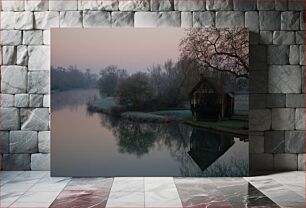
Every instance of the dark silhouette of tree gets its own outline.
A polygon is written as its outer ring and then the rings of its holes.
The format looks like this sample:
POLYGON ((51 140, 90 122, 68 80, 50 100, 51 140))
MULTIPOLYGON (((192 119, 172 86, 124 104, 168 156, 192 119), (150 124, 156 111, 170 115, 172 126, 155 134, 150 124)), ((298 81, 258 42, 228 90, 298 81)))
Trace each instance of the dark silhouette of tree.
POLYGON ((97 86, 97 75, 93 73, 92 74, 90 69, 86 69, 86 72, 84 72, 79 69, 75 66, 69 66, 68 68, 62 67, 51 67, 51 89, 54 90, 62 90, 60 91, 78 88, 84 88, 82 89, 92 88, 96 88, 97 86))
POLYGON ((118 86, 116 95, 118 96, 120 104, 125 105, 134 109, 137 110, 145 109, 145 107, 152 98, 152 94, 153 94, 151 86, 149 84, 149 78, 146 73, 140 72, 134 74, 127 78, 120 81, 118 86))
POLYGON ((116 66, 115 65, 111 65, 106 67, 100 71, 100 77, 98 81, 99 91, 100 89, 100 94, 106 96, 114 96, 116 92, 118 84, 120 80, 126 78, 128 75, 125 69, 120 69, 116 66))
POLYGON ((249 42, 248 33, 245 28, 223 29, 214 28, 210 29, 204 28, 192 28, 186 30, 186 37, 183 38, 180 43, 180 52, 182 57, 188 57, 193 59, 197 61, 202 66, 200 70, 213 70, 230 73, 236 77, 244 77, 248 78, 249 74, 249 65, 248 61, 249 51, 249 42))

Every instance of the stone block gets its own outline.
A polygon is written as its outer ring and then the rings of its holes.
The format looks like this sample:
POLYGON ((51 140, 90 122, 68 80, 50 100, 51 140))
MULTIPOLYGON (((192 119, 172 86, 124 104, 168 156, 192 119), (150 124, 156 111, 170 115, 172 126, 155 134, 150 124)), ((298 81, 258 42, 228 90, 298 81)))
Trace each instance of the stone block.
POLYGON ((186 1, 178 0, 174 0, 174 9, 180 11, 204 11, 205 9, 205 1, 201 0, 190 0, 186 1))
MULTIPOLYGON (((283 131, 267 131, 265 132, 264 147, 265 153, 284 153, 285 151, 285 132, 283 131)), ((273 122, 272 120, 272 124, 273 126, 273 122)))
POLYGON ((282 11, 286 11, 288 8, 288 4, 287 0, 275 0, 275 10, 282 11))
POLYGON ((1 107, 0 109, 1 117, 0 130, 16 130, 20 128, 20 124, 19 111, 17 108, 5 108, 1 107))
POLYGON ((9 153, 9 131, 0 131, 0 153, 9 153))
POLYGON ((257 9, 260 10, 266 10, 264 11, 270 10, 274 10, 275 8, 275 2, 271 0, 265 1, 261 0, 257 0, 257 9))
POLYGON ((273 170, 273 154, 261 153, 250 153, 249 162, 249 167, 251 171, 268 171, 273 170))
POLYGON ((6 12, 2 11, 0 15, 1 17, 0 21, 1 23, 1 29, 11 30, 15 28, 15 12, 6 12))
POLYGON ((28 65, 28 58, 29 58, 28 54, 28 50, 27 46, 23 45, 19 45, 18 47, 17 45, 17 62, 16 60, 17 65, 25 66, 28 65))
POLYGON ((72 10, 78 10, 78 1, 76 0, 49 0, 49 10, 61 11, 72 10))
POLYGON ((280 12, 276 11, 259 11, 259 18, 260 30, 272 31, 276 30, 280 30, 281 28, 281 16, 280 12))
POLYGON ((284 153, 286 154, 275 154, 274 157, 274 168, 275 170, 284 171, 292 171, 297 170, 298 166, 297 157, 299 155, 295 154, 290 154, 284 153))
POLYGON ((43 102, 43 107, 50 107, 50 95, 44 95, 43 102))
POLYGON ((28 93, 48 94, 50 93, 50 72, 48 71, 32 71, 34 72, 29 72, 28 79, 28 93))
POLYGON ((216 13, 207 11, 208 12, 193 12, 193 27, 214 27, 215 25, 215 14, 216 13))
POLYGON ((243 27, 245 26, 244 22, 245 20, 244 13, 239 11, 220 11, 216 12, 216 27, 219 28, 223 28, 230 27, 228 28, 237 27, 243 27))
POLYGON ((295 114, 295 109, 287 108, 275 108, 273 109, 272 110, 272 130, 294 130, 295 114))
POLYGON ((252 70, 251 72, 250 70, 250 74, 249 87, 250 93, 267 93, 268 91, 268 70, 252 70))
POLYGON ((30 158, 31 160, 30 154, 4 154, 3 157, 3 170, 18 171, 23 171, 30 170, 30 165, 31 163, 30 158))
POLYGON ((300 54, 299 54, 300 52, 299 45, 291 45, 289 51, 289 63, 292 65, 298 65, 300 62, 300 54))
POLYGON ((300 45, 300 54, 299 52, 300 56, 300 65, 306 65, 304 60, 305 56, 304 51, 305 53, 304 45, 300 45))
POLYGON ((20 45, 22 42, 22 35, 20 30, 2 30, 1 33, 1 41, 2 45, 20 45))
POLYGON ((50 153, 50 131, 42 131, 38 133, 38 148, 40 153, 50 153))
POLYGON ((17 54, 16 46, 3 46, 2 49, 2 64, 5 65, 14 65, 16 64, 17 54))
POLYGON ((291 108, 300 108, 304 107, 305 100, 304 98, 304 94, 287 94, 286 97, 286 107, 291 108))
POLYGON ((287 45, 271 45, 267 46, 267 63, 271 65, 285 65, 289 63, 289 46, 287 45))
POLYGON ((285 134, 285 152, 288 153, 304 153, 305 151, 305 131, 286 131, 285 134))
POLYGON ((24 31, 23 34, 23 44, 28 45, 39 45, 43 44, 43 34, 41 30, 30 30, 28 31, 24 31))
POLYGON ((45 0, 26 0, 25 3, 25 10, 28 11, 47 11, 49 8, 49 2, 45 0))
POLYGON ((81 10, 87 10, 104 11, 115 11, 119 9, 119 4, 118 0, 99 0, 93 1, 83 0, 79 0, 78 3, 78 9, 81 10))
POLYGON ((119 10, 122 11, 149 11, 150 7, 150 0, 119 0, 119 10))
POLYGON ((193 13, 191 12, 181 12, 181 27, 184 28, 189 28, 193 27, 193 13))
POLYGON ((300 12, 300 30, 304 30, 305 28, 305 12, 300 12))
POLYGON ((40 171, 46 171, 50 170, 50 154, 43 154, 39 153, 37 154, 32 154, 31 157, 31 170, 40 171))
POLYGON ((13 107, 14 105, 14 95, 10 94, 0 94, 0 106, 3 107, 13 107))
POLYGON ((24 1, 22 0, 20 1, 5 1, 1 2, 2 6, 2 10, 5 11, 24 11, 25 7, 24 1))
POLYGON ((233 0, 234 10, 243 11, 249 11, 256 10, 257 8, 257 2, 253 0, 242 0, 244 1, 238 0, 233 0))
POLYGON ((267 107, 270 108, 284 108, 286 105, 286 95, 284 94, 269 94, 267 97, 267 107))
POLYGON ((232 0, 206 0, 206 8, 207 10, 220 11, 232 10, 233 8, 233 4, 232 0))
POLYGON ((271 127, 271 110, 267 109, 258 109, 256 110, 250 110, 249 115, 249 126, 250 130, 255 131, 262 131, 269 130, 271 127))
POLYGON ((2 93, 12 94, 19 93, 24 93, 26 92, 27 84, 26 77, 27 79, 27 71, 26 67, 18 66, 2 66, 1 69, 1 87, 2 93))
POLYGON ((250 31, 257 32, 259 31, 259 19, 258 12, 254 11, 250 11, 245 13, 245 27, 247 27, 250 31))
POLYGON ((10 134, 10 153, 34 153, 38 152, 38 135, 36 131, 11 131, 10 134))
POLYGON ((257 109, 262 109, 266 108, 266 95, 264 94, 249 94, 249 106, 250 110, 257 109))
POLYGON ((45 71, 50 71, 50 47, 48 46, 29 46, 28 49, 29 58, 28 67, 29 71, 35 71, 37 70, 42 71, 47 70, 45 71))
POLYGON ((264 153, 264 136, 249 136, 249 153, 264 153))
POLYGON ((298 12, 294 12, 286 11, 281 13, 281 30, 299 30, 300 28, 300 13, 298 12))
POLYGON ((298 130, 305 130, 305 109, 303 108, 296 108, 295 115, 295 129, 298 130))
POLYGON ((304 83, 306 79, 305 67, 303 66, 301 66, 302 72, 302 93, 306 93, 306 90, 305 83, 304 83))
POLYGON ((133 27, 134 25, 134 13, 132 12, 112 12, 111 16, 112 22, 112 27, 133 27))
POLYGON ((303 43, 304 45, 304 31, 298 31, 294 34, 296 34, 296 44, 302 45, 303 43))
POLYGON ((50 45, 50 30, 43 30, 43 44, 46 45, 50 45))
POLYGON ((304 0, 297 0, 291 1, 293 0, 288 0, 288 9, 290 10, 299 11, 303 11, 304 9, 304 0))
POLYGON ((274 31, 273 36, 273 44, 280 45, 286 45, 295 44, 295 34, 294 32, 286 31, 274 31))
POLYGON ((135 13, 134 26, 137 27, 180 27, 180 12, 137 12, 135 13))
POLYGON ((306 154, 298 154, 298 170, 301 171, 305 171, 305 160, 306 154))
POLYGON ((49 130, 49 109, 47 108, 36 108, 31 111, 26 116, 23 121, 21 127, 22 130, 39 131, 45 131, 49 130))
POLYGON ((35 29, 43 29, 58 28, 59 26, 59 20, 60 16, 59 12, 53 11, 47 11, 45 12, 34 12, 34 17, 35 23, 34 25, 35 29))
POLYGON ((15 107, 28 107, 29 105, 29 95, 27 94, 16 94, 15 97, 15 107))
POLYGON ((151 11, 168 11, 173 10, 173 5, 174 1, 172 0, 153 0, 149 1, 151 2, 151 11))
POLYGON ((110 12, 100 11, 84 11, 83 14, 83 23, 84 27, 111 27, 112 23, 111 22, 111 16, 110 12))
POLYGON ((62 11, 64 12, 60 12, 60 27, 70 27, 81 28, 83 26, 82 21, 82 12, 80 11, 62 11))
POLYGON ((43 99, 44 95, 38 94, 30 94, 30 98, 29 107, 43 107, 43 99))
POLYGON ((15 18, 15 29, 29 30, 33 29, 34 25, 34 17, 32 12, 16 12, 14 16, 15 18))
POLYGON ((300 93, 302 84, 301 82, 302 78, 301 69, 299 66, 289 65, 286 65, 282 66, 271 66, 269 69, 269 92, 272 93, 300 93))

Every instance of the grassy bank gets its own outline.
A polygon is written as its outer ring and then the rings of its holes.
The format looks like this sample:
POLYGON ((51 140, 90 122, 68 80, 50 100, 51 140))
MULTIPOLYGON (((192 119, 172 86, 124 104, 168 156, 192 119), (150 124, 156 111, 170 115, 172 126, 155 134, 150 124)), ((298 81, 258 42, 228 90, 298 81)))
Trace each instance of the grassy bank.
POLYGON ((209 122, 210 121, 197 121, 189 120, 185 122, 185 123, 193 126, 210 129, 232 133, 242 135, 248 135, 247 122, 243 121, 233 120, 213 121, 209 122))
POLYGON ((175 121, 184 120, 192 118, 192 114, 190 110, 165 110, 149 112, 131 111, 125 111, 124 107, 119 105, 118 101, 114 98, 112 97, 109 97, 100 99, 88 104, 88 108, 90 111, 99 112, 115 115, 119 116, 125 119, 134 120, 132 121, 154 122, 168 122, 175 121))

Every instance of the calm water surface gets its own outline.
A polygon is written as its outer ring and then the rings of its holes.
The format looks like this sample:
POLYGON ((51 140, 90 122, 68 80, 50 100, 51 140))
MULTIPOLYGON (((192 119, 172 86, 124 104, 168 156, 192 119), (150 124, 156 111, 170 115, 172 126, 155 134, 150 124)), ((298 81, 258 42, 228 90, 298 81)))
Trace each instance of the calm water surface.
POLYGON ((87 101, 99 96, 98 90, 74 90, 52 94, 52 119, 51 170, 53 176, 240 176, 248 174, 248 142, 238 136, 229 135, 193 127, 180 123, 163 124, 134 122, 103 114, 88 112, 86 106, 87 101))

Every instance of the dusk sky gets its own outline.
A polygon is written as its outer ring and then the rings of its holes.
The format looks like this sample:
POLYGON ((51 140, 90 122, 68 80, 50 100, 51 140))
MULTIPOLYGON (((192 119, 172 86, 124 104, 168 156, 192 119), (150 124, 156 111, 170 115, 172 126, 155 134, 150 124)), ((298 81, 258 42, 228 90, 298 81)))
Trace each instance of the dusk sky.
POLYGON ((128 70, 129 74, 138 71, 146 71, 149 66, 163 63, 169 59, 176 61, 179 56, 179 52, 178 45, 184 34, 184 29, 177 28, 173 29, 169 28, 156 28, 152 29, 138 28, 112 28, 106 29, 52 29, 51 34, 51 62, 53 66, 64 66, 75 65, 82 69, 90 68, 94 72, 98 72, 107 65, 117 65, 128 70))

